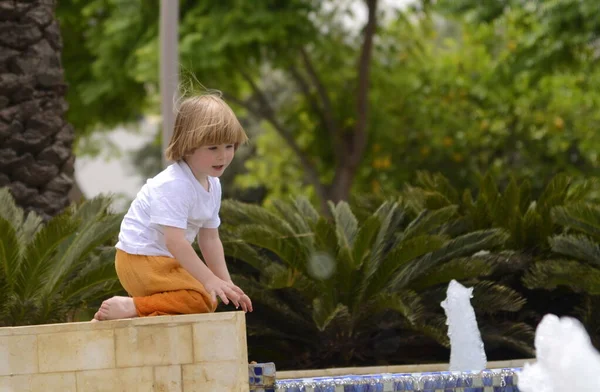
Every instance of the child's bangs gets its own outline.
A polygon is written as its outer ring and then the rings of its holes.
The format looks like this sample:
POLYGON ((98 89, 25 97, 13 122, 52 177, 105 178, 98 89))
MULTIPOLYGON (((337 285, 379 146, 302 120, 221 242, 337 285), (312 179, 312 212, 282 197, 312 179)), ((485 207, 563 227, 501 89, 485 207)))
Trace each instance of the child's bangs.
POLYGON ((193 140, 192 142, 196 148, 202 146, 210 145, 231 144, 239 145, 244 143, 247 141, 247 137, 239 121, 233 116, 228 116, 217 116, 221 118, 214 118, 210 121, 206 123, 206 118, 199 124, 193 134, 193 140))

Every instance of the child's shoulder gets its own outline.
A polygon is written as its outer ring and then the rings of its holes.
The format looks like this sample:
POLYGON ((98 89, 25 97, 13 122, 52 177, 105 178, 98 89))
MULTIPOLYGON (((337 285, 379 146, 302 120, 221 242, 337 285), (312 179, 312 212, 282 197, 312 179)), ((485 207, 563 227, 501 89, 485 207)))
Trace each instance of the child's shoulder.
POLYGON ((151 188, 188 188, 193 189, 193 185, 189 178, 180 168, 177 164, 172 164, 156 175, 148 180, 147 183, 151 188))

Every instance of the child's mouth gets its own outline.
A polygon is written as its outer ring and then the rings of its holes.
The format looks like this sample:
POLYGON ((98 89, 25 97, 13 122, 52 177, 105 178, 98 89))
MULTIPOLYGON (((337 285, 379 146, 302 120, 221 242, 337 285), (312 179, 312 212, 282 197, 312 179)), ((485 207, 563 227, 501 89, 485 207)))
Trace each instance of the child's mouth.
POLYGON ((220 165, 216 166, 213 166, 214 169, 220 171, 218 170, 222 170, 224 167, 224 165, 220 165))

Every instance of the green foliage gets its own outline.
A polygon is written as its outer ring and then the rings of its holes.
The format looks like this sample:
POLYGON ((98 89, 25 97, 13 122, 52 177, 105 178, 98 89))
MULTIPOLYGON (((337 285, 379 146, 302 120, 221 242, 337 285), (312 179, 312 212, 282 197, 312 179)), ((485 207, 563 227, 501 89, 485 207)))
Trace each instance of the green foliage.
POLYGON ((74 0, 64 0, 57 3, 56 14, 59 21, 64 42, 62 57, 66 80, 69 85, 67 100, 69 104, 68 121, 75 126, 77 137, 86 136, 99 128, 109 129, 117 125, 134 121, 149 110, 154 97, 149 92, 149 82, 153 82, 157 90, 158 58, 158 33, 159 7, 156 1, 147 4, 140 0, 94 0, 90 1, 74 0), (147 56, 149 52, 155 56, 147 56))
POLYGON ((600 207, 586 203, 576 203, 571 205, 553 208, 552 214, 557 223, 569 229, 566 232, 555 236, 550 239, 551 248, 556 253, 569 258, 565 260, 553 260, 538 262, 524 278, 525 284, 532 288, 538 288, 553 289, 559 286, 566 286, 577 292, 589 293, 591 295, 600 295, 600 207))
POLYGON ((25 217, 23 211, 16 206, 6 187, 0 190, 0 229, 3 234, 0 238, 0 297, 4 298, 0 306, 0 326, 9 326, 63 322, 71 320, 76 312, 86 308, 89 303, 114 293, 120 289, 114 268, 114 248, 107 244, 116 237, 122 217, 109 212, 110 199, 96 198, 71 207, 45 224, 32 212, 25 217))
POLYGON ((503 191, 499 190, 495 176, 488 174, 482 177, 474 198, 470 189, 460 191, 450 184, 450 180, 439 174, 434 175, 424 172, 419 172, 415 186, 407 186, 404 197, 414 210, 430 209, 435 210, 457 204, 461 218, 454 228, 459 231, 467 231, 494 228, 501 228, 507 231, 510 236, 507 245, 509 249, 522 250, 539 254, 549 250, 548 240, 553 234, 557 234, 563 222, 555 219, 565 206, 587 199, 592 189, 592 181, 574 184, 572 179, 564 175, 555 176, 537 197, 532 192, 531 184, 527 179, 519 183, 512 177, 503 191))
MULTIPOLYGON (((373 362, 377 360, 397 361, 426 360, 417 352, 409 353, 405 350, 409 341, 427 338, 426 345, 441 348, 448 345, 440 302, 447 283, 454 278, 475 285, 475 297, 481 296, 481 312, 491 320, 495 314, 518 311, 524 304, 523 298, 514 290, 484 279, 494 271, 495 263, 490 258, 474 255, 479 251, 501 247, 506 239, 505 232, 496 229, 475 231, 454 237, 449 235, 447 222, 456 216, 456 207, 452 206, 435 211, 424 211, 415 218, 410 218, 410 211, 402 204, 385 202, 370 214, 355 214, 345 202, 330 205, 332 219, 321 216, 305 198, 299 198, 290 203, 275 201, 272 209, 230 201, 223 202, 224 228, 222 238, 227 256, 243 261, 253 268, 251 274, 234 278, 254 300, 256 312, 248 319, 251 355, 268 357, 286 367, 340 366, 373 362), (396 349, 384 356, 375 348, 383 340, 396 349), (271 340, 266 353, 260 353, 260 344, 270 336, 271 340), (396 338, 383 337, 392 330, 396 338)), ((494 341, 511 328, 522 332, 513 342, 521 351, 530 353, 531 328, 515 321, 496 328, 483 338, 494 341)))
MULTIPOLYGON (((367 160, 372 166, 369 180, 360 182, 366 189, 372 180, 377 180, 384 190, 390 190, 413 177, 414 172, 405 170, 412 167, 441 173, 459 187, 475 187, 478 172, 491 172, 504 182, 513 174, 518 180, 529 178, 533 191, 539 191, 555 173, 564 171, 576 177, 598 172, 597 150, 600 140, 597 133, 599 99, 598 90, 599 72, 590 56, 580 56, 577 63, 564 61, 561 66, 546 67, 547 61, 534 61, 522 45, 529 43, 528 48, 551 51, 559 46, 566 51, 580 52, 581 44, 554 41, 551 32, 543 39, 532 44, 528 41, 549 23, 547 13, 529 15, 529 25, 509 16, 493 23, 475 23, 463 18, 442 18, 436 13, 397 18, 382 31, 381 60, 374 70, 377 118, 390 132, 376 132, 373 136, 372 154, 367 160)), ((469 2, 487 11, 492 8, 488 2, 469 2)), ((523 7, 514 5, 515 13, 523 7)), ((580 34, 592 33, 587 29, 580 34)))
MULTIPOLYGON (((541 2, 503 1, 494 5, 473 0, 437 1, 422 12, 400 11, 390 18, 380 20, 371 63, 370 106, 368 148, 356 174, 353 191, 386 194, 415 179, 414 167, 441 173, 459 188, 474 188, 480 172, 490 172, 507 184, 511 175, 519 182, 529 178, 533 192, 538 193, 556 172, 566 172, 577 179, 599 170, 600 72, 595 63, 598 11, 594 1, 556 0, 541 2)), ((255 155, 246 164, 247 172, 236 179, 240 187, 266 187, 269 201, 294 193, 315 198, 311 178, 298 155, 281 136, 281 129, 295 141, 323 185, 332 182, 337 161, 334 151, 341 142, 330 137, 328 123, 333 122, 342 135, 350 133, 357 120, 355 86, 362 31, 346 19, 354 16, 348 2, 338 2, 328 7, 311 0, 296 0, 276 4, 271 1, 254 1, 251 6, 241 1, 180 1, 180 57, 185 79, 194 78, 209 88, 221 89, 240 115, 252 119, 252 125, 263 131, 254 139, 255 155), (328 108, 324 106, 321 89, 331 102, 328 108)), ((69 89, 70 119, 81 136, 100 126, 107 128, 158 111, 158 8, 136 0, 59 1, 57 12, 65 37, 64 62, 69 89)))
POLYGON ((600 344, 600 327, 597 320, 597 315, 600 310, 600 239, 600 206, 593 204, 580 202, 569 205, 556 207, 552 211, 553 219, 566 229, 563 233, 553 236, 550 240, 550 246, 555 253, 560 255, 561 259, 541 260, 534 264, 524 277, 523 281, 526 286, 532 289, 557 290, 561 288, 567 288, 572 292, 577 293, 579 306, 572 312, 582 320, 595 344, 600 344))

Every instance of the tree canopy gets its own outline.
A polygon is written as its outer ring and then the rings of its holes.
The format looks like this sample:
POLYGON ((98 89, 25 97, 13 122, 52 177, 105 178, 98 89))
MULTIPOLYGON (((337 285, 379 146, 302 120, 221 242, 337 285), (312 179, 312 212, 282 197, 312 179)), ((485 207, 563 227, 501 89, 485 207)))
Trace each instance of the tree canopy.
MULTIPOLYGON (((470 0, 423 2, 414 7, 383 14, 377 1, 323 3, 311 0, 242 2, 233 0, 225 2, 180 1, 180 58, 184 80, 195 79, 205 87, 219 89, 241 117, 259 131, 253 139, 253 154, 236 180, 239 186, 263 186, 271 199, 290 193, 310 195, 324 207, 326 200, 348 199, 349 192, 391 192, 414 178, 417 169, 441 172, 459 186, 476 186, 481 171, 492 171, 502 179, 513 173, 517 178, 531 177, 536 191, 555 173, 565 171, 578 177, 598 173, 600 98, 597 41, 600 15, 592 0, 576 2, 559 0, 537 3, 517 1, 496 2, 497 6, 470 0), (361 19, 351 13, 355 4, 363 6, 366 17, 361 19)), ((158 7, 150 7, 138 0, 95 0, 88 2, 73 0, 60 2, 58 13, 66 40, 64 57, 67 80, 70 84, 71 119, 82 137, 99 128, 130 121, 158 110, 158 7)))

